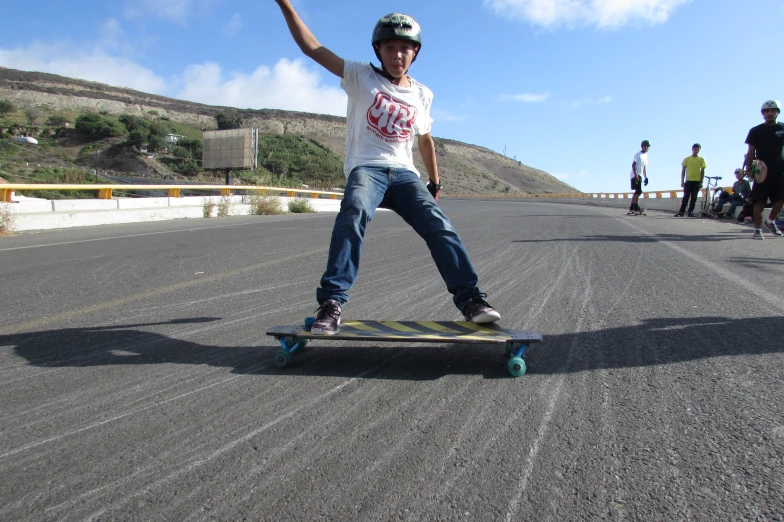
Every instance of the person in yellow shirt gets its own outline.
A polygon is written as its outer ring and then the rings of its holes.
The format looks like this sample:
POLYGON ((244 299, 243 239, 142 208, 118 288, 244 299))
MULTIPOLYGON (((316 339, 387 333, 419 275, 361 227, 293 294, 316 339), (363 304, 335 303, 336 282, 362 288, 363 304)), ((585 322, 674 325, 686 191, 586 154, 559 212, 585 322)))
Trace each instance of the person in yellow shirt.
POLYGON ((699 191, 702 186, 706 165, 704 158, 698 156, 702 146, 698 143, 695 143, 692 148, 692 154, 684 159, 682 163, 681 184, 684 193, 680 208, 674 217, 683 217, 688 203, 688 217, 696 217, 693 212, 698 198, 699 191))

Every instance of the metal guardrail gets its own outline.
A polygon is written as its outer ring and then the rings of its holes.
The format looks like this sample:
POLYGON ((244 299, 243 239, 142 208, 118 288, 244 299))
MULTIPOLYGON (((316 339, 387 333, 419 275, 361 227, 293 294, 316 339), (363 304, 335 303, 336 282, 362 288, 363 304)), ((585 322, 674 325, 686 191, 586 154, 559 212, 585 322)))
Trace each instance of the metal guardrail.
POLYGON ((106 184, 19 184, 11 183, 0 185, 0 202, 12 202, 11 196, 14 191, 34 190, 76 190, 87 191, 92 190, 97 191, 97 199, 111 199, 113 190, 145 190, 156 191, 167 190, 169 197, 180 198, 182 190, 195 191, 220 191, 221 196, 229 196, 234 192, 244 191, 249 192, 257 192, 263 196, 284 194, 288 197, 295 197, 299 194, 307 194, 312 198, 318 198, 325 195, 330 199, 336 199, 343 194, 336 192, 261 186, 229 185, 196 185, 158 184, 154 185, 106 184))
MULTIPOLYGON (((504 194, 450 194, 446 197, 457 198, 474 198, 513 199, 535 199, 539 198, 548 199, 560 199, 564 198, 587 199, 631 199, 635 192, 579 192, 572 194, 524 194, 520 193, 504 194)), ((678 198, 683 197, 683 190, 664 190, 655 192, 643 192, 640 198, 664 198, 664 194, 667 194, 669 198, 678 198)))
MULTIPOLYGON (((450 194, 446 197, 456 198, 509 199, 535 199, 539 198, 552 199, 570 198, 581 199, 631 199, 635 192, 604 193, 594 192, 592 193, 569 193, 535 194, 515 193, 490 195, 472 194, 450 194)), ((678 199, 683 197, 683 189, 673 190, 643 192, 640 197, 645 198, 661 199, 665 198, 674 199, 678 199)), ((732 187, 718 187, 731 192, 732 187)), ((706 188, 702 188, 700 192, 701 196, 705 194, 706 188)))
MULTIPOLYGON (((239 191, 257 192, 261 195, 284 194, 288 197, 297 197, 297 194, 307 194, 312 198, 326 196, 330 199, 338 199, 343 193, 328 191, 318 191, 310 189, 298 189, 262 186, 228 185, 189 185, 167 184, 144 185, 118 184, 0 184, 0 202, 12 202, 11 196, 14 191, 33 190, 96 190, 98 199, 112 199, 112 190, 145 190, 156 191, 167 190, 169 197, 180 198, 182 190, 205 191, 219 191, 223 197, 239 191)), ((572 193, 532 194, 518 193, 485 195, 481 194, 451 194, 444 196, 448 198, 514 199, 564 199, 568 198, 583 199, 629 199, 633 196, 634 192, 604 193, 572 193)), ((683 190, 666 190, 663 191, 644 192, 640 197, 662 199, 666 193, 669 199, 682 198, 683 190)), ((701 188, 702 196, 707 189, 701 188)), ((731 191, 729 187, 723 189, 731 191)))

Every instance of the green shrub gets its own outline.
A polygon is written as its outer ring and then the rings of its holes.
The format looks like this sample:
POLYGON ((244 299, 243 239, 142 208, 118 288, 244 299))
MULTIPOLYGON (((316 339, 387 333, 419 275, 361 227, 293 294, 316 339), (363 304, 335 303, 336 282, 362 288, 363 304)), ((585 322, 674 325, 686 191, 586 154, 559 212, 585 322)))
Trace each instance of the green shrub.
POLYGON ((343 158, 335 154, 327 147, 312 139, 297 135, 267 135, 259 137, 258 164, 276 176, 275 185, 297 187, 297 182, 319 187, 333 187, 345 182, 343 171, 343 158), (289 185, 288 180, 295 181, 289 185))
POLYGON ((170 126, 161 122, 158 121, 154 122, 148 122, 147 126, 150 136, 157 136, 163 138, 172 131, 171 130, 170 126))
POLYGON ((308 199, 299 197, 293 199, 289 201, 288 206, 289 212, 294 213, 312 213, 316 212, 311 203, 308 199))
POLYGON ((149 151, 154 152, 159 151, 165 148, 165 144, 162 137, 155 135, 149 135, 147 142, 147 147, 149 151))
POLYGON ((124 114, 119 117, 118 120, 125 127, 128 132, 141 131, 146 135, 148 132, 148 122, 142 118, 137 117, 132 115, 124 114))
POLYGON ((55 127, 63 127, 67 123, 69 123, 69 119, 62 115, 54 114, 49 117, 46 121, 47 125, 55 127))
POLYGON ((203 148, 203 144, 201 139, 193 138, 189 138, 181 138, 178 142, 178 146, 188 150, 190 153, 191 157, 200 159, 202 156, 203 148))
POLYGON ((120 136, 124 135, 126 131, 125 127, 117 120, 111 117, 93 113, 88 113, 80 116, 76 119, 75 126, 78 131, 84 134, 97 138, 120 136))
POLYGON ((179 171, 186 175, 193 176, 199 172, 199 167, 197 163, 192 159, 184 159, 179 162, 178 167, 179 171))
POLYGON ((250 196, 250 215, 275 215, 282 214, 283 212, 280 198, 275 196, 250 196))
POLYGON ((241 128, 243 121, 242 117, 237 114, 230 114, 221 112, 215 115, 216 122, 219 130, 236 129, 241 128))
POLYGON ((10 101, 3 99, 5 100, 0 100, 0 115, 5 116, 11 112, 15 112, 16 108, 10 101))
POLYGON ((180 159, 188 159, 192 157, 190 151, 178 145, 174 145, 171 151, 174 157, 180 159))

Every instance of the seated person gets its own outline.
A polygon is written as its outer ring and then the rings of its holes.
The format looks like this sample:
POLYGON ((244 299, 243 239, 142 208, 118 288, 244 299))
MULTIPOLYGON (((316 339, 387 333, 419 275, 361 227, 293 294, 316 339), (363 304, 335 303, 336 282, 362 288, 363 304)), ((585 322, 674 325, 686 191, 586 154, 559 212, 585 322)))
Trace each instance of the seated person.
POLYGON ((732 194, 723 190, 718 199, 716 208, 715 210, 717 214, 721 214, 723 206, 728 202, 730 203, 729 209, 724 216, 728 217, 732 217, 737 206, 746 204, 748 201, 748 197, 751 191, 751 187, 748 181, 744 179, 744 174, 742 169, 736 169, 734 173, 737 180, 733 185, 732 190, 732 194))

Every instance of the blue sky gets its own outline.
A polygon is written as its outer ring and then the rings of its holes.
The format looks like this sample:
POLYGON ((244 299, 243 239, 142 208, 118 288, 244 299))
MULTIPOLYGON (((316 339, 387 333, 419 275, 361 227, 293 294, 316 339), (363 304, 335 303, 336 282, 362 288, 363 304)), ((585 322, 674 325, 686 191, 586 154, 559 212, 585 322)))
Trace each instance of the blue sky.
MULTIPOLYGON (((456 0, 347 1, 297 0, 293 3, 322 44, 344 58, 365 61, 375 60, 369 41, 375 20, 391 11, 405 12, 415 17, 423 28, 423 48, 410 73, 435 92, 433 135, 486 147, 547 171, 584 192, 628 191, 629 167, 642 139, 650 139, 649 191, 679 188, 680 163, 696 141, 702 144, 709 175, 719 175, 730 185, 733 170, 741 164, 747 130, 762 121, 759 110, 763 100, 784 98, 784 71, 779 65, 779 21, 784 15, 784 2, 777 0, 456 0)), ((244 108, 272 108, 345 115, 345 97, 337 79, 300 54, 274 0, 75 0, 71 2, 40 0, 36 3, 6 2, 3 7, 3 36, 0 46, 0 66, 77 77, 198 102, 244 108)))

